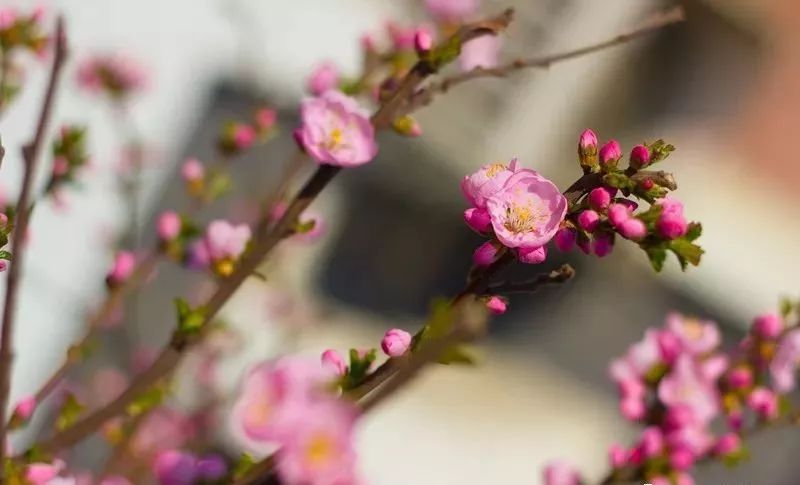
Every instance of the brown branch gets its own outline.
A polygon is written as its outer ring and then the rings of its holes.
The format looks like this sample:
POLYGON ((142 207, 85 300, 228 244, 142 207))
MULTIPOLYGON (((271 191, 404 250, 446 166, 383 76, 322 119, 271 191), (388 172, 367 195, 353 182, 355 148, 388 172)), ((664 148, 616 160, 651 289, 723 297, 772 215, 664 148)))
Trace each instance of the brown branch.
MULTIPOLYGON (((215 292, 203 306, 204 312, 202 327, 206 328, 226 302, 264 259, 282 240, 293 233, 293 228, 298 218, 340 171, 340 167, 321 164, 288 207, 285 213, 275 225, 271 227, 266 218, 261 221, 253 239, 253 246, 238 264, 233 274, 222 281, 215 292)), ((94 432, 107 420, 124 412, 127 407, 139 394, 152 386, 156 381, 173 372, 186 348, 203 338, 206 332, 202 331, 191 338, 179 332, 175 332, 168 346, 164 348, 152 367, 137 376, 129 388, 113 401, 42 443, 38 446, 44 452, 54 452, 77 443, 94 432)), ((435 71, 428 60, 421 59, 411 70, 394 93, 376 112, 370 119, 377 131, 391 124, 405 101, 426 78, 435 71)), ((513 12, 508 10, 499 16, 463 27, 453 35, 462 42, 484 35, 494 35, 505 28, 511 20, 513 12)))
POLYGON ((676 6, 653 17, 634 30, 616 36, 612 38, 596 44, 552 55, 523 59, 518 59, 507 64, 492 68, 477 68, 467 72, 450 76, 432 84, 416 93, 406 107, 404 114, 409 113, 429 104, 437 94, 444 94, 451 88, 474 79, 487 78, 504 78, 522 70, 535 68, 546 69, 556 63, 580 57, 623 44, 633 40, 650 34, 667 26, 681 22, 686 19, 682 7, 676 6))
MULTIPOLYGON (((12 235, 12 245, 14 254, 7 282, 2 323, 2 341, 0 345, 0 443, 5 443, 8 428, 5 424, 11 383, 11 371, 13 363, 13 345, 14 325, 19 287, 26 246, 25 240, 29 219, 28 205, 39 159, 44 145, 46 132, 49 125, 58 84, 64 63, 68 54, 64 20, 60 15, 57 21, 55 49, 52 66, 35 133, 32 141, 23 147, 24 173, 20 194, 16 206, 19 210, 12 235)), ((0 463, 5 463, 5 446, 0 446, 0 463)), ((4 477, 5 471, 0 471, 0 477, 4 477)))
POLYGON ((575 276, 575 270, 570 264, 563 264, 560 268, 546 273, 542 273, 530 280, 522 282, 511 283, 505 282, 499 284, 493 285, 488 288, 491 293, 500 293, 504 294, 519 293, 531 293, 536 291, 543 286, 557 284, 561 284, 567 282, 575 276))
MULTIPOLYGON (((570 186, 564 193, 565 196, 570 204, 577 202, 581 197, 595 188, 603 186, 603 174, 599 173, 589 173, 584 175, 570 186)), ((637 183, 646 180, 651 180, 656 184, 671 190, 677 190, 677 184, 672 174, 661 170, 655 171, 641 170, 630 176, 631 180, 637 183)))

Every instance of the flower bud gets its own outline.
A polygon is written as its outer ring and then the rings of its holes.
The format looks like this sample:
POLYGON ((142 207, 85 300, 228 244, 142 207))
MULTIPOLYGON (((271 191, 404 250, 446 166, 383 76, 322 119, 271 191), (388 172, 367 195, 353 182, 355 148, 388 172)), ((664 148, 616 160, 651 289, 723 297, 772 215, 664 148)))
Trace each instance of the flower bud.
POLYGON ((573 228, 569 227, 563 227, 557 231, 554 237, 555 244, 558 249, 563 252, 567 252, 571 251, 574 247, 576 242, 577 233, 573 228))
POLYGON ((233 132, 233 143, 237 149, 242 150, 251 146, 255 140, 256 136, 255 132, 251 126, 242 124, 237 124, 233 132))
POLYGON ((645 167, 649 164, 650 160, 650 153, 648 148, 644 145, 639 144, 641 145, 637 145, 632 149, 629 160, 631 168, 637 170, 641 169, 645 167))
POLYGON ((160 483, 193 483, 197 475, 196 466, 196 459, 193 455, 177 450, 165 450, 158 453, 153 463, 153 472, 160 483))
POLYGON ((647 229, 645 223, 636 218, 632 217, 623 222, 618 228, 619 232, 623 237, 636 241, 643 239, 647 234, 647 229))
POLYGON ((612 225, 618 228, 627 220, 631 217, 631 210, 625 205, 620 203, 616 203, 610 205, 608 209, 608 218, 612 225))
POLYGON ((765 420, 771 420, 777 418, 779 414, 778 402, 776 394, 772 391, 763 387, 758 387, 751 392, 747 398, 747 405, 761 418, 765 420))
POLYGON ((432 49, 433 45, 433 38, 430 32, 426 29, 422 28, 418 28, 415 32, 414 37, 414 46, 416 51, 418 55, 422 56, 426 54, 432 49))
POLYGON ((614 240, 613 239, 613 235, 603 234, 598 234, 594 236, 592 243, 592 249, 595 255, 599 257, 603 257, 611 253, 613 249, 614 240))
POLYGON ((190 158, 185 161, 181 169, 181 173, 183 180, 190 183, 198 181, 204 178, 205 169, 200 161, 194 158, 190 158))
POLYGON ((518 260, 523 263, 528 264, 539 264, 545 261, 547 256, 547 251, 545 245, 537 248, 522 248, 518 249, 517 254, 518 260))
POLYGON ((621 400, 619 404, 620 408, 620 412, 623 417, 631 421, 637 421, 645 416, 646 408, 644 401, 641 398, 629 397, 621 400))
POLYGON ((260 132, 264 132, 269 130, 273 128, 276 122, 277 118, 277 114, 275 110, 268 108, 259 108, 254 115, 255 123, 260 132))
POLYGON ((36 396, 27 396, 19 401, 14 409, 13 414, 24 422, 27 422, 32 416, 37 406, 36 396))
POLYGON ((322 367, 329 371, 336 376, 341 376, 346 375, 347 367, 343 358, 335 349, 328 349, 322 353, 321 358, 322 367))
POLYGON ((579 159, 581 167, 586 171, 591 171, 598 166, 598 150, 597 146, 598 142, 596 134, 591 129, 585 129, 581 135, 579 140, 578 151, 579 159))
POLYGON ((648 178, 645 178, 639 182, 639 186, 642 190, 647 191, 651 189, 655 186, 655 184, 652 179, 648 178))
POLYGON ((197 461, 196 466, 197 473, 200 479, 204 481, 218 481, 224 477, 228 471, 228 466, 224 459, 219 454, 212 454, 203 457, 197 461))
POLYGON ((616 166, 617 163, 622 156, 622 153, 620 145, 616 140, 611 140, 602 147, 599 152, 599 158, 601 165, 608 166, 616 166))
POLYGON ((656 228, 661 236, 666 239, 671 240, 681 237, 686 233, 688 225, 685 219, 681 214, 673 213, 662 213, 656 224, 656 228))
POLYGON ((412 336, 404 330, 395 328, 386 332, 381 342, 381 347, 385 354, 391 357, 399 357, 406 353, 412 341, 412 336))
POLYGON ((491 228, 491 218, 488 212, 484 209, 479 209, 474 207, 467 209, 464 213, 464 218, 466 223, 471 229, 480 234, 486 234, 491 228))
POLYGON ((727 433, 719 438, 713 449, 714 453, 721 456, 727 456, 738 452, 741 448, 741 439, 737 433, 727 433))
POLYGON ((339 74, 335 65, 329 62, 325 62, 317 66, 307 80, 306 88, 313 95, 318 96, 329 90, 336 88, 339 82, 339 74))
POLYGON ((773 339, 778 337, 784 329, 784 324, 783 320, 779 315, 772 313, 766 313, 756 317, 753 323, 753 332, 758 336, 764 339, 773 339))
POLYGON ((507 303, 503 299, 496 296, 493 296, 486 301, 486 307, 492 314, 497 315, 501 315, 505 313, 507 309, 507 303))
POLYGON ((730 387, 737 390, 746 389, 752 386, 754 381, 752 371, 749 367, 743 366, 738 366, 730 371, 730 372, 727 376, 727 382, 730 387))
POLYGON ((593 210, 584 210, 578 215, 577 220, 579 227, 584 230, 590 233, 594 232, 598 227, 600 218, 598 213, 593 210))
POLYGON ((498 259, 501 246, 497 241, 487 241, 476 249, 473 255, 473 263, 479 267, 485 267, 490 265, 498 259))
POLYGON ((409 115, 404 115, 404 116, 397 118, 393 121, 392 126, 395 132, 401 135, 411 137, 417 137, 422 134, 422 130, 418 121, 409 115))
POLYGON ((611 201, 611 195, 607 189, 600 187, 602 188, 596 188, 591 191, 588 196, 588 200, 590 207, 597 211, 601 211, 606 209, 609 205, 611 201))
POLYGON ((627 462, 627 457, 628 453, 623 447, 617 444, 612 444, 609 448, 608 452, 609 462, 612 468, 617 469, 625 466, 627 462))
POLYGON ((157 223, 157 231, 159 236, 162 241, 172 241, 179 235, 182 227, 182 222, 180 216, 176 213, 172 211, 164 211, 159 217, 157 223))
POLYGON ((136 260, 134 253, 127 251, 119 251, 116 256, 112 267, 107 276, 107 281, 111 284, 118 284, 123 282, 131 276, 135 268, 136 260))
POLYGON ((651 426, 644 429, 642 433, 641 444, 642 453, 645 458, 651 458, 661 454, 664 449, 664 437, 660 429, 655 426, 651 426))
POLYGON ((670 464, 674 469, 681 471, 687 470, 693 466, 695 459, 694 455, 689 449, 683 448, 679 448, 671 451, 669 458, 670 464))

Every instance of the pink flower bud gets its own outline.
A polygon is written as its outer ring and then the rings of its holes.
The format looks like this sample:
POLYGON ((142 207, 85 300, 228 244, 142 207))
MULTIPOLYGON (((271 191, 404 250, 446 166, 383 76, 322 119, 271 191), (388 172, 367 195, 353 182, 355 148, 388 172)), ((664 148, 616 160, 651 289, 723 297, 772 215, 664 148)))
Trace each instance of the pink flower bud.
POLYGON ((682 351, 682 345, 679 337, 672 332, 667 330, 659 331, 657 337, 657 342, 662 360, 670 365, 672 363, 678 358, 682 351))
POLYGON ((315 68, 307 82, 307 90, 311 93, 317 96, 320 95, 329 90, 335 89, 339 82, 339 74, 335 65, 331 63, 327 62, 321 64, 315 68))
POLYGON ((776 394, 772 391, 763 387, 758 387, 751 392, 747 398, 747 405, 763 419, 768 420, 775 419, 779 414, 778 402, 776 394))
POLYGON ((656 228, 661 236, 666 239, 670 240, 678 238, 686 234, 688 224, 682 215, 674 213, 662 213, 656 224, 656 228))
POLYGON ((479 209, 474 207, 467 209, 464 213, 464 220, 471 229, 480 234, 485 234, 491 227, 491 218, 488 212, 484 209, 479 209))
POLYGON ((404 330, 395 328, 386 332, 381 342, 381 347, 385 354, 391 357, 399 357, 406 353, 412 341, 412 336, 404 330))
POLYGON ((652 189, 655 185, 652 179, 648 178, 647 178, 640 181, 639 185, 642 189, 646 191, 652 189))
POLYGON ((520 248, 517 252, 517 256, 519 261, 526 264, 539 264, 545 261, 547 256, 547 251, 545 245, 537 248, 520 248))
POLYGON ((19 401, 16 406, 14 410, 14 414, 23 420, 28 421, 32 416, 35 411, 37 404, 35 396, 27 396, 19 401))
POLYGON ((157 223, 157 231, 160 238, 164 241, 171 241, 179 235, 182 227, 181 217, 175 211, 164 211, 159 217, 157 223))
POLYGON ((621 446, 617 444, 612 444, 609 448, 608 453, 609 461, 611 468, 619 468, 624 467, 627 463, 627 458, 628 454, 626 450, 621 446))
POLYGON ((196 467, 196 459, 193 455, 177 450, 166 450, 159 453, 153 463, 153 473, 160 483, 169 484, 186 484, 194 482, 197 474, 196 467))
POLYGON ((621 225, 623 223, 631 217, 631 210, 625 205, 620 203, 616 203, 610 205, 608 209, 608 216, 609 220, 615 227, 619 228, 621 225))
POLYGON ((598 227, 600 218, 598 213, 593 210, 585 210, 578 214, 577 220, 579 227, 586 231, 590 233, 594 232, 598 227))
POLYGON ((558 249, 563 252, 569 252, 574 248, 576 241, 577 234, 575 230, 571 228, 567 227, 563 227, 557 231, 554 237, 555 244, 558 249))
POLYGON ((728 385, 735 389, 739 389, 739 390, 748 388, 752 386, 754 381, 752 372, 750 368, 745 366, 738 366, 730 371, 730 372, 727 376, 728 385))
POLYGON ((670 197, 666 197, 658 200, 656 204, 662 207, 662 215, 669 214, 674 214, 683 215, 684 208, 682 203, 678 200, 670 197))
POLYGON ((638 170, 648 165, 650 161, 650 153, 647 147, 643 145, 636 145, 632 150, 630 156, 630 167, 634 169, 638 170))
POLYGON ((543 476, 544 480, 544 485, 580 485, 580 477, 577 471, 568 463, 561 461, 555 461, 547 464, 544 470, 543 476))
POLYGON ((233 137, 234 143, 238 149, 245 149, 251 146, 255 140, 256 134, 252 127, 248 125, 241 124, 237 124, 234 130, 233 137))
POLYGON ((55 158, 54 157, 52 171, 54 176, 59 177, 63 176, 67 174, 69 170, 69 163, 66 158, 62 157, 63 156, 59 156, 55 158))
POLYGON ((623 399, 632 398, 641 399, 645 397, 646 391, 646 386, 640 378, 636 377, 623 378, 618 384, 620 395, 623 399))
POLYGON ((623 417, 631 421, 637 421, 643 418, 646 412, 646 407, 644 401, 640 398, 628 397, 622 399, 619 404, 621 413, 623 417))
POLYGON ((1 259, 0 260, 0 272, 4 272, 6 271, 8 267, 8 263, 7 260, 1 259))
POLYGON ((477 248, 473 254, 473 262, 476 266, 481 267, 489 266, 499 258, 500 245, 495 241, 488 241, 477 248))
POLYGON ((489 300, 486 301, 486 307, 492 314, 497 315, 501 315, 505 313, 507 309, 507 303, 502 299, 496 296, 492 296, 489 300))
POLYGON ((741 448, 741 439, 737 433, 727 433, 719 438, 714 447, 714 453, 723 456, 738 452, 741 448))
POLYGON ((204 177, 205 170, 201 162, 194 158, 190 158, 185 161, 182 167, 181 172, 182 178, 187 182, 195 182, 203 179, 204 177))
POLYGON ((596 135, 592 130, 586 129, 580 136, 578 148, 578 154, 581 167, 588 171, 597 167, 598 160, 597 143, 598 143, 596 135))
POLYGON ((277 114, 275 110, 267 108, 262 108, 257 110, 254 117, 256 125, 260 131, 267 131, 274 127, 275 123, 277 119, 277 114))
POLYGON ((661 454, 664 449, 664 436, 659 428, 655 426, 651 426, 644 429, 642 433, 641 443, 640 443, 643 455, 646 458, 651 458, 661 454))
POLYGON ((684 471, 689 469, 693 466, 695 459, 694 454, 689 450, 685 448, 679 448, 672 451, 669 456, 670 464, 675 470, 684 471))
POLYGON ((585 129, 581 134, 579 140, 579 149, 584 151, 592 149, 596 149, 598 144, 598 139, 596 135, 593 130, 589 129, 585 129))
POLYGON ((135 268, 136 260, 134 253, 127 251, 119 251, 115 257, 115 258, 112 268, 107 276, 110 283, 120 283, 128 279, 132 274, 135 268))
POLYGON ((376 46, 375 41, 372 35, 368 34, 365 34, 360 37, 360 44, 362 48, 366 51, 370 52, 374 52, 376 50, 376 46))
POLYGON ((603 257, 611 253, 613 249, 614 241, 612 236, 605 234, 598 234, 594 236, 592 243, 592 249, 595 255, 599 257, 603 257))
POLYGON ((764 339, 773 339, 779 337, 784 328, 784 321, 779 315, 772 313, 768 313, 757 316, 754 320, 752 329, 756 335, 764 339))
POLYGON ((615 163, 622 157, 622 153, 620 145, 616 140, 611 140, 602 147, 599 152, 599 157, 601 164, 606 165, 615 163))
POLYGON ((665 417, 664 422, 666 430, 679 430, 693 423, 695 418, 692 408, 684 404, 677 404, 668 408, 665 417))
POLYGON ((418 28, 415 32, 414 41, 414 46, 417 53, 421 55, 426 53, 430 51, 433 45, 433 38, 430 32, 426 29, 422 28, 418 28))
POLYGON ((328 349, 322 353, 321 358, 322 366, 327 370, 331 371, 333 375, 340 376, 346 375, 347 367, 343 358, 335 349, 328 349))
POLYGON ((599 211, 605 210, 609 205, 611 201, 611 194, 606 189, 601 187, 602 188, 596 188, 591 191, 588 196, 588 200, 589 204, 594 210, 599 211))
POLYGON ((643 239, 647 234, 647 227, 641 220, 632 217, 622 222, 618 228, 619 232, 623 237, 636 241, 643 239))

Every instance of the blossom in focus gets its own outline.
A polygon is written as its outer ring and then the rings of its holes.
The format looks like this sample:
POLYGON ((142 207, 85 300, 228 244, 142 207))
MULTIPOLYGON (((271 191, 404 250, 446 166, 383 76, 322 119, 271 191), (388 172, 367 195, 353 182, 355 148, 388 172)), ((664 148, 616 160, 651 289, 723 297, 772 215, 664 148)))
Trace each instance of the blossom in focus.
POLYGON ((344 167, 354 167, 370 162, 378 152, 374 129, 367 114, 359 107, 356 100, 338 91, 328 91, 322 95, 304 100, 301 107, 301 126, 295 133, 295 138, 307 153, 320 163, 344 167))
MULTIPOLYGON (((505 183, 513 174, 519 170, 517 160, 513 159, 508 165, 498 162, 492 164, 488 164, 483 166, 473 174, 465 176, 461 183, 461 189, 468 202, 477 209, 486 210, 486 200, 494 195, 502 189, 505 183)), ((478 217, 479 214, 473 214, 469 217, 478 217)))
POLYGON ((487 209, 491 217, 493 229, 498 240, 508 247, 526 249, 540 248, 549 242, 558 230, 567 210, 567 200, 553 183, 531 170, 523 169, 516 172, 507 179, 501 190, 487 199, 487 209))
POLYGON ((336 89, 339 81, 339 74, 335 65, 329 62, 325 62, 318 65, 309 77, 307 81, 307 90, 313 95, 318 96, 330 90, 336 89))
POLYGON ((459 57, 459 67, 464 71, 470 71, 477 68, 491 68, 497 66, 502 42, 500 36, 484 35, 471 40, 465 43, 462 47, 461 53, 459 57))
POLYGON ((398 357, 406 353, 412 341, 412 336, 405 330, 395 328, 387 331, 381 341, 381 347, 385 354, 391 357, 398 357))
POLYGON ((425 6, 429 13, 436 19, 444 22, 453 23, 463 22, 474 15, 477 11, 479 6, 479 0, 425 0, 425 6))

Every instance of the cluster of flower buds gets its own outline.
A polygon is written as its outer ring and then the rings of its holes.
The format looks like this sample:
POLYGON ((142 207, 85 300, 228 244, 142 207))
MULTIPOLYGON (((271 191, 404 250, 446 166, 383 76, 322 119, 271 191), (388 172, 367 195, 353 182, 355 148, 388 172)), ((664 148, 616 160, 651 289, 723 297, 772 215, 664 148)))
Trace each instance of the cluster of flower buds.
POLYGON ((357 413, 350 401, 339 399, 331 390, 333 375, 317 362, 291 359, 260 364, 251 370, 245 379, 241 392, 232 412, 231 424, 234 431, 251 449, 279 446, 276 459, 278 473, 283 483, 357 483, 355 466, 356 458, 353 442, 357 413))
POLYGON ((36 7, 30 14, 22 14, 13 7, 0 7, 0 47, 5 55, 15 50, 28 50, 38 55, 43 53, 49 42, 48 37, 43 33, 42 24, 45 12, 42 6, 36 7))
MULTIPOLYGON (((743 436, 763 424, 771 424, 781 419, 796 420, 796 412, 785 395, 795 389, 800 353, 800 327, 787 324, 798 305, 787 302, 784 314, 764 314, 755 318, 747 335, 732 352, 720 351, 721 333, 716 323, 673 314, 668 315, 664 328, 648 329, 643 339, 630 347, 624 356, 611 363, 610 376, 618 386, 620 413, 627 419, 645 426, 634 446, 628 448, 615 444, 609 448, 609 457, 613 476, 626 480, 639 480, 658 485, 692 485, 694 481, 690 473, 699 460, 718 459, 728 464, 734 464, 747 457, 743 436)), ((545 476, 572 477, 566 481, 544 480, 547 485, 580 483, 577 473, 571 467, 559 463, 547 468, 545 476)))
MULTIPOLYGON (((354 348, 350 352, 350 364, 348 365, 340 353, 333 349, 328 349, 322 353, 321 360, 323 367, 333 374, 341 379, 342 387, 347 388, 352 384, 357 383, 370 372, 376 358, 376 353, 375 349, 368 351, 360 351, 354 348)), ((402 356, 411 348, 413 339, 412 335, 403 329, 393 328, 386 332, 380 342, 380 347, 388 358, 393 358, 402 356)))
POLYGON ((252 120, 247 122, 231 121, 225 124, 218 136, 217 143, 217 147, 221 154, 228 157, 238 155, 249 149, 259 142, 264 143, 275 134, 277 117, 277 113, 273 109, 266 107, 261 107, 254 112, 252 120))
POLYGON ((599 147, 596 134, 587 129, 580 137, 578 152, 585 179, 593 180, 595 186, 572 201, 567 215, 554 241, 561 251, 570 251, 576 246, 585 253, 603 257, 612 252, 616 235, 637 243, 647 254, 654 268, 661 271, 668 251, 675 254, 682 268, 699 264, 703 251, 694 241, 701 236, 702 226, 697 222, 688 223, 684 215, 682 202, 666 196, 675 185, 670 176, 663 173, 649 172, 642 170, 666 158, 675 148, 659 140, 650 144, 636 145, 630 152, 628 168, 618 166, 623 155, 619 142, 612 140, 599 147), (629 198, 631 196, 650 203, 649 209, 637 211, 639 203, 629 198))
POLYGON ((99 55, 85 59, 78 68, 77 77, 78 85, 93 94, 104 94, 115 100, 124 100, 145 88, 147 83, 147 78, 145 70, 137 61, 129 57, 117 54, 99 55))
POLYGON ((76 182, 78 172, 90 162, 86 147, 86 131, 84 127, 68 125, 62 127, 57 138, 53 144, 53 164, 50 178, 45 189, 47 193, 56 194, 62 185, 76 182))

